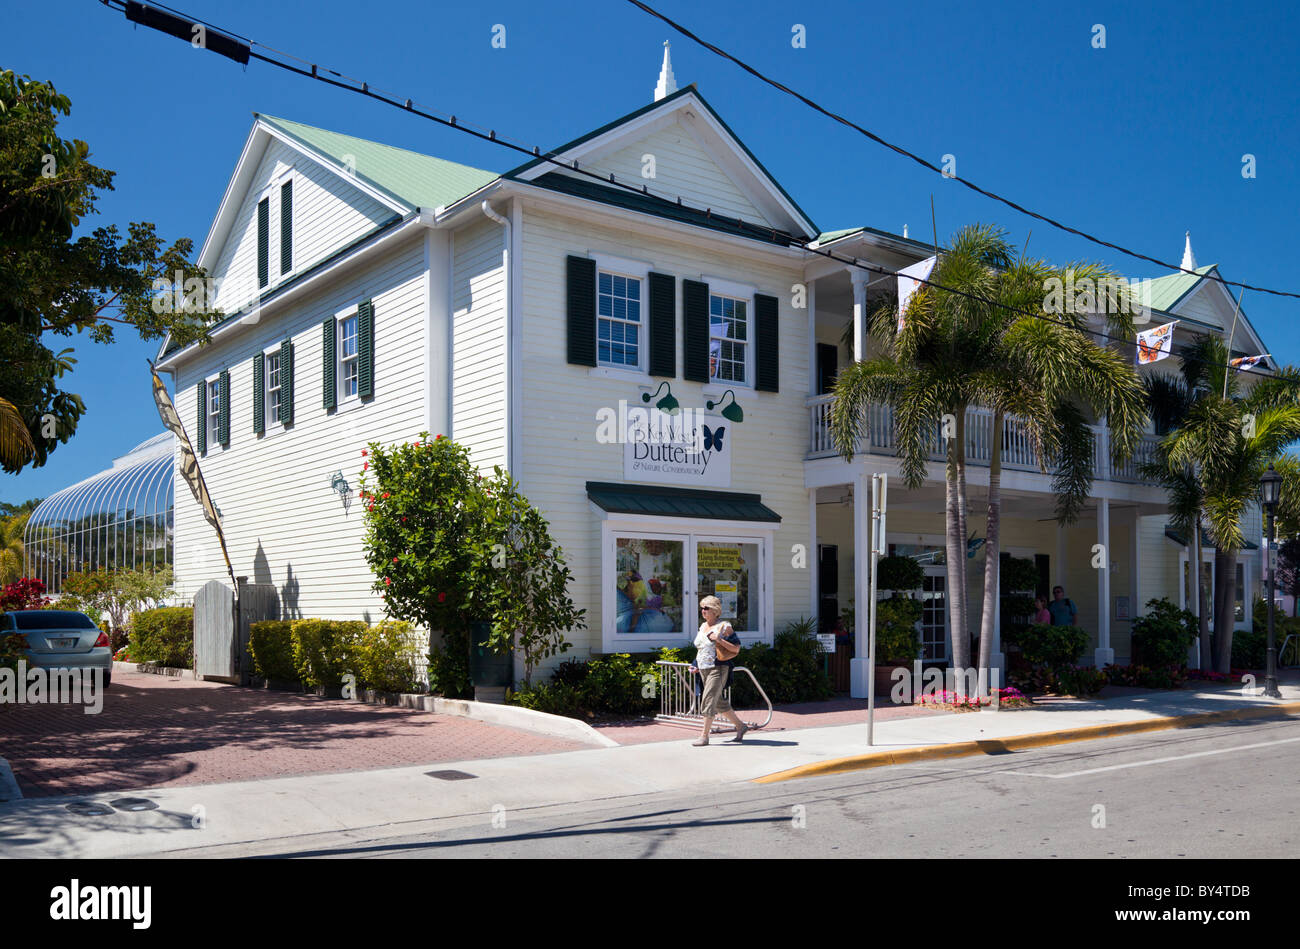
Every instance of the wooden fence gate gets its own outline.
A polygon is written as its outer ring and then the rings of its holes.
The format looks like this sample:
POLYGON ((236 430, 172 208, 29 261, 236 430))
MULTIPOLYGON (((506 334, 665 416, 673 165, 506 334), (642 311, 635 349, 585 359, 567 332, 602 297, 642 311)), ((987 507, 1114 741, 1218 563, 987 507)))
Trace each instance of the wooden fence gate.
POLYGON ((194 597, 194 670, 197 677, 212 678, 248 685, 251 670, 251 658, 248 651, 250 623, 279 618, 279 596, 273 584, 250 584, 240 577, 240 597, 237 605, 232 590, 220 581, 208 581, 194 597))

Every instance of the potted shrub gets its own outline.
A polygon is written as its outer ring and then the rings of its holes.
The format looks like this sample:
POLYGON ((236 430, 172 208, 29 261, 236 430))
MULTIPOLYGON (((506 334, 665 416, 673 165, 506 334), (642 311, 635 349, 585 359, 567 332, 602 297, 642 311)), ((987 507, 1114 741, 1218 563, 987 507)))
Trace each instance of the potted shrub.
MULTIPOLYGON (((893 684, 892 672, 896 667, 903 666, 911 670, 912 664, 921 656, 921 645, 916 626, 922 616, 922 606, 920 601, 896 593, 889 598, 878 602, 876 608, 876 642, 875 687, 876 695, 888 694, 893 684)), ((919 687, 919 683, 914 683, 914 689, 919 687)))

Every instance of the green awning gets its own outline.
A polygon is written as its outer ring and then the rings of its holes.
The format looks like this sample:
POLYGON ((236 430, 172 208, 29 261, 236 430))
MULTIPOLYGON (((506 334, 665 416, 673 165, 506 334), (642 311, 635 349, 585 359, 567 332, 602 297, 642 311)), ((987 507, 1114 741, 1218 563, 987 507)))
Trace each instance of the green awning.
MULTIPOLYGON (((1164 535, 1168 538, 1181 546, 1188 547, 1189 545, 1187 539, 1170 525, 1166 525, 1164 529, 1164 535)), ((1243 550, 1255 550, 1259 549, 1257 545, 1247 540, 1245 540, 1243 550)), ((1213 549, 1217 549, 1213 544, 1203 541, 1203 548, 1208 550, 1213 549)))
POLYGON ((672 517, 687 517, 718 520, 740 520, 764 522, 780 522, 780 516, 761 502, 761 495, 697 489, 675 488, 644 485, 600 482, 586 482, 587 492, 591 501, 608 513, 639 514, 672 517))

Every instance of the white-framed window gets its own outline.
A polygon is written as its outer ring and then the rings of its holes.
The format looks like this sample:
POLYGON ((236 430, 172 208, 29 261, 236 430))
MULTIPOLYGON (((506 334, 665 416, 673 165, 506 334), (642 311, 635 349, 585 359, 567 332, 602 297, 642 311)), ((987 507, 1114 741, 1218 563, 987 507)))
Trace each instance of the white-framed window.
POLYGON ((269 431, 272 425, 279 424, 279 415, 282 386, 280 359, 282 350, 278 347, 266 352, 264 356, 264 363, 265 383, 264 387, 265 427, 269 431))
POLYGON ((338 394, 340 402, 358 397, 359 387, 359 364, 358 329, 359 323, 357 311, 353 309, 350 314, 344 315, 337 319, 337 338, 336 349, 338 394))
POLYGON ((705 595, 717 595, 723 604, 723 617, 745 642, 772 641, 772 530, 746 521, 702 524, 688 520, 628 517, 607 519, 602 528, 601 587, 603 646, 607 651, 636 651, 693 642, 701 621, 697 602, 705 595))
POLYGON ((751 385, 748 369, 748 356, 750 341, 749 301, 711 292, 709 304, 710 312, 710 380, 715 382, 745 385, 751 385))
POLYGON ((641 278, 598 268, 597 285, 597 360, 599 366, 630 369, 641 369, 645 338, 645 285, 641 278))
POLYGON ((206 381, 207 401, 207 443, 210 448, 220 445, 219 428, 221 408, 220 401, 220 377, 206 381))

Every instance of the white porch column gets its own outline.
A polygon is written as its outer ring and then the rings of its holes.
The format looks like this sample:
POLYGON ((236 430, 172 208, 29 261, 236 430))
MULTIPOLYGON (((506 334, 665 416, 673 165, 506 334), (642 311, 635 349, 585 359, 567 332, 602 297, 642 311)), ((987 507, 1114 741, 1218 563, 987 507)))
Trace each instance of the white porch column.
POLYGON ((808 283, 806 292, 808 345, 807 349, 809 362, 808 381, 808 396, 814 396, 818 394, 819 380, 817 353, 815 302, 815 283, 808 283))
POLYGON ((1098 521, 1097 543, 1101 545, 1101 565, 1098 572, 1098 645, 1095 651, 1095 663, 1098 669, 1114 662, 1114 651, 1110 647, 1110 557, 1109 498, 1102 497, 1098 501, 1097 517, 1098 521))
POLYGON ((819 591, 820 553, 818 541, 817 520, 817 488, 808 490, 809 500, 809 522, 810 528, 807 564, 810 568, 810 617, 819 618, 820 600, 819 591))
POLYGON ((869 641, 870 573, 873 522, 871 507, 871 482, 868 473, 859 471, 854 480, 853 526, 854 530, 854 630, 855 652, 850 664, 850 695, 856 698, 868 698, 869 677, 873 676, 872 660, 868 656, 869 641))
POLYGON ((865 359, 868 335, 867 320, 866 287, 870 273, 857 267, 849 270, 853 292, 854 347, 853 358, 855 362, 865 359))
MULTIPOLYGON (((1067 556, 1066 529, 1058 521, 1056 525, 1057 547, 1057 557, 1054 586, 1061 586, 1068 591, 1066 583, 1066 562, 1067 556)), ((1052 596, 1052 591, 1048 590, 1049 603, 1052 596)))
MULTIPOLYGON (((1132 521, 1132 531, 1130 541, 1130 581, 1129 585, 1130 595, 1130 630, 1133 621, 1138 616, 1143 604, 1141 593, 1141 553, 1140 532, 1142 520, 1139 509, 1134 507, 1132 521)), ((1132 652, 1130 635, 1130 663, 1132 652)))

